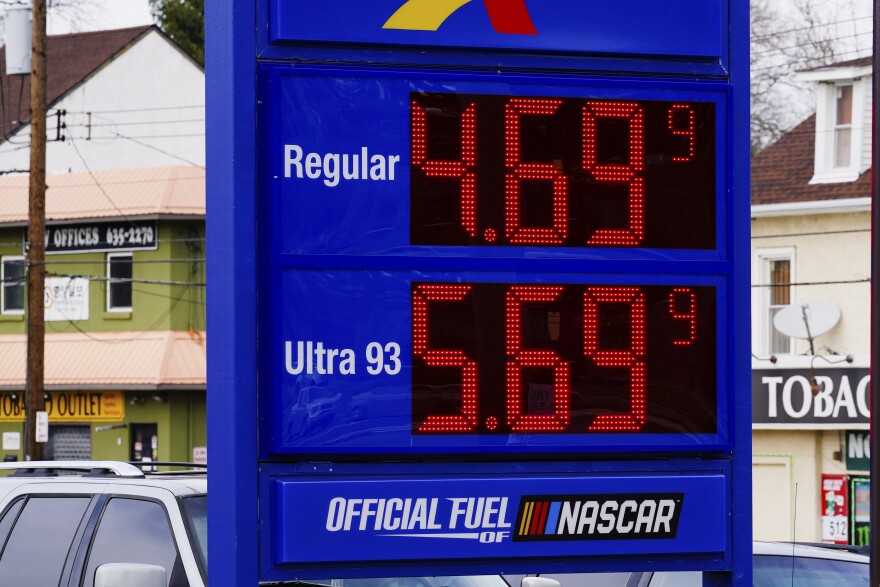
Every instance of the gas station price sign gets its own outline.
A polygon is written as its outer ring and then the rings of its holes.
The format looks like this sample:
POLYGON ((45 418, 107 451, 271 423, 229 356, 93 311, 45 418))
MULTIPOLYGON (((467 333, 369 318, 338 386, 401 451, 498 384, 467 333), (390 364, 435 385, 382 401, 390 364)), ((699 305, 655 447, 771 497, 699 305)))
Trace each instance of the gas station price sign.
POLYGON ((206 13, 209 294, 209 442, 230 463, 213 474, 211 575, 241 585, 323 579, 632 571, 705 571, 709 581, 726 587, 751 585, 750 428, 749 382, 748 5, 727 0, 612 1, 552 0, 321 0, 219 0, 206 13))
POLYGON ((279 123, 264 130, 263 147, 276 171, 267 182, 268 259, 278 268, 266 286, 280 302, 281 316, 268 327, 271 371, 262 409, 278 416, 266 429, 271 454, 380 454, 617 452, 621 450, 718 449, 728 444, 726 224, 725 124, 727 93, 723 86, 675 83, 465 75, 411 77, 398 70, 375 74, 354 67, 327 76, 318 69, 266 65, 262 71, 265 116, 279 123))

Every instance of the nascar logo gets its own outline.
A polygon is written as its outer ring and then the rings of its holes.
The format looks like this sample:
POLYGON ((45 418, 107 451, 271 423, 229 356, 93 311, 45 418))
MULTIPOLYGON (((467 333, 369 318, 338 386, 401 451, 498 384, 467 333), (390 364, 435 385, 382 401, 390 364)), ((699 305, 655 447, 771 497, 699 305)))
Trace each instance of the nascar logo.
POLYGON ((683 493, 662 494, 547 496, 525 496, 521 499, 513 541, 617 539, 668 539, 675 538, 684 497, 683 493))

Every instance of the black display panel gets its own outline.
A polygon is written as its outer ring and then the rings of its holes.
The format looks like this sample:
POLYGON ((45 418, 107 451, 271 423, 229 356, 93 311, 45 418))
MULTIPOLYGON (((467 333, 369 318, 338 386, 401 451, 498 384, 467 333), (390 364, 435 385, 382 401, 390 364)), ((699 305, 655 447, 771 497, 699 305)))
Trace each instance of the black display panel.
POLYGON ((713 286, 619 285, 530 285, 502 283, 417 283, 412 285, 413 339, 412 431, 413 435, 478 434, 716 433, 717 423, 716 291, 713 286))
POLYGON ((710 250, 716 248, 716 151, 715 104, 710 102, 593 99, 433 93, 411 93, 410 241, 416 245, 480 246, 613 247, 710 250))

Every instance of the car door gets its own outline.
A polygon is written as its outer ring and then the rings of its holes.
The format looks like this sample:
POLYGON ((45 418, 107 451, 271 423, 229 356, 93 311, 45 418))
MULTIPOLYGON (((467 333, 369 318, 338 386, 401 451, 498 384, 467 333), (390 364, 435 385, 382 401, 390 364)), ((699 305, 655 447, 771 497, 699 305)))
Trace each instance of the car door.
POLYGON ((140 563, 160 565, 165 568, 168 587, 205 587, 202 579, 176 498, 170 491, 157 487, 116 484, 107 484, 102 500, 102 506, 81 565, 82 577, 78 587, 93 587, 95 573, 100 565, 110 563, 140 563))

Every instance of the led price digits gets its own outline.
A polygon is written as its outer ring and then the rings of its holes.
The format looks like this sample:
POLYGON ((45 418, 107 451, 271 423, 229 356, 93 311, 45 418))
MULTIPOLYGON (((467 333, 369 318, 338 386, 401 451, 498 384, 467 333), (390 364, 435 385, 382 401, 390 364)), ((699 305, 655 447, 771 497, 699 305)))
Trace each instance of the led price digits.
POLYGON ((416 434, 517 433, 553 433, 580 434, 606 432, 712 431, 715 425, 715 290, 706 286, 671 287, 663 286, 475 284, 414 284, 412 291, 413 325, 413 429, 416 434))
POLYGON ((517 97, 478 95, 414 94, 411 99, 411 241, 415 244, 440 245, 495 245, 604 247, 715 248, 715 124, 713 103, 517 97))

